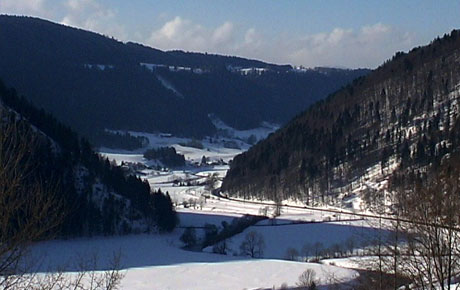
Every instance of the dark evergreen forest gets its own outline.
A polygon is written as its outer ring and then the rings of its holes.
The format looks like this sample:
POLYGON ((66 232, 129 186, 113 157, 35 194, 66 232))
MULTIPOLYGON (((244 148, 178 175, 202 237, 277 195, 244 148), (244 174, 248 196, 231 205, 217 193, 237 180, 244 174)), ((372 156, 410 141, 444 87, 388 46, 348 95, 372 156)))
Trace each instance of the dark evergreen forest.
POLYGON ((163 165, 170 168, 175 167, 185 166, 185 159, 184 155, 180 154, 177 153, 174 147, 161 147, 159 148, 153 148, 146 151, 143 156, 147 159, 150 160, 156 160, 160 161, 163 165))
MULTIPOLYGON (((440 39, 436 39, 428 46, 414 48, 408 53, 399 53, 367 76, 357 79, 351 84, 312 106, 271 136, 235 158, 221 188, 233 195, 277 200, 291 197, 303 200, 306 204, 328 203, 337 198, 341 192, 350 191, 352 182, 360 180, 369 168, 380 165, 382 178, 394 172, 391 184, 395 185, 401 182, 405 176, 417 176, 439 168, 443 158, 460 150, 460 122, 458 109, 460 74, 460 31, 454 31, 440 39), (389 167, 390 163, 398 166, 394 170, 389 167)), ((378 204, 383 196, 383 192, 368 195, 369 203, 378 204)))
POLYGON ((132 227, 132 222, 143 223, 145 231, 155 230, 171 231, 178 221, 169 195, 158 192, 152 192, 148 183, 135 176, 125 174, 121 167, 114 165, 93 151, 89 142, 85 139, 80 137, 68 127, 60 123, 51 115, 34 107, 27 99, 18 95, 16 90, 7 88, 0 80, 0 91, 2 126, 13 126, 22 132, 17 136, 25 136, 15 141, 19 144, 29 143, 32 139, 37 140, 30 145, 27 158, 31 165, 32 170, 26 174, 29 178, 55 184, 56 195, 63 203, 63 223, 59 226, 57 235, 62 237, 103 234, 107 235, 118 234, 124 234, 140 230, 132 227))
POLYGON ((207 115, 212 114, 234 128, 245 129, 257 127, 264 121, 283 124, 313 103, 357 77, 366 74, 368 70, 347 70, 335 69, 311 70, 304 73, 293 72, 290 65, 275 65, 243 58, 177 51, 165 52, 133 43, 123 43, 105 36, 31 17, 0 16, 0 77, 36 106, 44 109, 88 139, 96 146, 120 146, 124 148, 141 147, 143 142, 124 135, 117 136, 107 133, 106 129, 172 133, 176 135, 199 138, 205 136, 211 136, 217 131, 207 115), (266 69, 265 73, 244 75, 232 70, 238 68, 256 67, 266 69), (143 67, 141 62, 165 66, 153 70, 143 67), (165 81, 177 90, 179 94, 168 88, 165 81), (191 70, 176 71, 178 67, 187 67, 191 70), (200 69, 202 73, 194 73, 192 69, 200 69))

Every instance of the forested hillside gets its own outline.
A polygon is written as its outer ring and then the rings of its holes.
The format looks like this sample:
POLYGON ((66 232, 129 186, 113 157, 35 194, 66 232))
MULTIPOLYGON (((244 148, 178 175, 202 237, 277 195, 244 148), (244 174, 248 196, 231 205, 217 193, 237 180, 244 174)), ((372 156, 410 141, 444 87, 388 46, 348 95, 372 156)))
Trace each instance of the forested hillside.
POLYGON ((105 130, 129 130, 149 132, 164 132, 190 137, 212 136, 216 130, 208 115, 212 114, 234 128, 245 129, 257 127, 264 121, 283 124, 313 103, 359 76, 366 74, 368 70, 317 69, 297 70, 288 65, 276 65, 242 58, 177 51, 165 52, 133 43, 125 43, 94 33, 61 25, 35 18, 2 15, 0 21, 0 76, 36 106, 44 109, 61 121, 89 139, 96 146, 103 145, 130 149, 142 146, 142 140, 123 140, 130 136, 114 136, 105 130))
POLYGON ((294 198, 309 204, 327 203, 332 204, 341 202, 354 193, 361 193, 368 205, 376 205, 383 201, 385 194, 408 176, 419 176, 432 170, 437 170, 444 159, 460 149, 460 124, 458 103, 460 96, 460 31, 454 31, 440 39, 436 39, 426 46, 415 48, 408 53, 398 53, 391 59, 367 76, 357 79, 351 84, 312 106, 267 139, 235 158, 223 183, 222 190, 230 194, 247 198, 263 198, 275 200, 294 198))
MULTIPOLYGON (((68 127, 60 123, 53 117, 42 110, 38 110, 23 97, 19 97, 14 89, 8 89, 0 80, 0 126, 1 142, 0 147, 2 171, 0 203, 6 205, 5 210, 11 214, 9 231, 22 224, 13 216, 29 220, 26 213, 30 209, 28 203, 21 205, 23 200, 34 199, 34 191, 38 184, 45 196, 53 197, 53 207, 59 206, 59 223, 56 228, 56 235, 66 237, 72 236, 125 234, 134 232, 171 231, 176 225, 176 216, 169 196, 159 192, 152 192, 148 183, 134 176, 129 176, 119 167, 102 158, 93 151, 88 141, 82 139, 68 127), (12 196, 6 196, 11 188, 13 189, 12 196), (21 191, 21 187, 28 190, 21 191)), ((43 201, 38 200, 38 206, 43 201)), ((35 229, 41 225, 34 225, 35 229)))

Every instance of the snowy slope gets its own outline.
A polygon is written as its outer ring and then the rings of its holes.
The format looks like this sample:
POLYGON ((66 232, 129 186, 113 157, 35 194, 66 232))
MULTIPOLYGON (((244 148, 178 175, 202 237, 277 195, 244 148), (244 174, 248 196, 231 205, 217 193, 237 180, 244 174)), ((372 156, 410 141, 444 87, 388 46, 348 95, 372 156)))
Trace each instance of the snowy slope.
MULTIPOLYGON (((367 227, 366 222, 354 222, 350 224, 330 223, 319 223, 292 225, 274 226, 261 226, 260 224, 250 227, 240 234, 231 239, 231 243, 232 253, 239 253, 239 247, 248 232, 254 231, 261 234, 265 242, 265 247, 263 257, 270 259, 287 259, 286 255, 289 248, 293 248, 297 250, 301 256, 303 246, 307 246, 311 252, 315 243, 321 243, 323 248, 326 249, 334 245, 340 245, 344 251, 347 240, 353 239, 355 246, 360 247, 364 244, 372 242, 368 238, 377 235, 376 230, 367 227)), ((298 260, 302 260, 306 257, 299 257, 298 260)), ((312 251, 308 256, 313 256, 312 251)), ((281 219, 278 223, 282 223, 281 219)))
POLYGON ((344 282, 348 282, 358 275, 357 271, 332 266, 328 266, 317 264, 312 264, 274 260, 256 260, 252 261, 247 261, 227 262, 215 264, 204 263, 198 264, 188 264, 151 268, 137 269, 129 270, 122 284, 124 289, 195 289, 199 290, 214 289, 254 289, 279 287, 284 283, 289 286, 295 286, 298 281, 298 277, 307 269, 311 269, 315 271, 319 280, 319 285, 328 284, 331 277, 344 282), (152 279, 146 279, 146 277, 152 277, 152 279))
MULTIPOLYGON (((284 283, 294 287, 300 274, 308 268, 313 268, 323 284, 328 283, 327 278, 333 276, 350 281, 357 273, 348 269, 324 265, 285 261, 272 259, 285 259, 287 248, 294 248, 300 252, 306 244, 321 243, 325 249, 335 244, 343 245, 352 238, 357 246, 365 243, 359 239, 369 237, 375 234, 375 230, 365 221, 335 221, 339 219, 352 219, 356 217, 346 215, 341 217, 331 213, 321 212, 300 208, 282 207, 281 216, 273 220, 265 220, 231 238, 229 244, 231 250, 229 255, 212 254, 212 247, 208 247, 202 252, 190 252, 179 249, 182 245, 179 239, 185 227, 197 227, 197 237, 203 237, 202 227, 206 224, 214 224, 221 230, 222 222, 231 223, 233 219, 246 214, 258 215, 265 209, 270 217, 275 211, 275 204, 265 205, 237 200, 232 200, 212 195, 207 187, 199 183, 206 180, 209 175, 217 174, 219 184, 228 169, 228 165, 215 165, 197 166, 204 155, 210 162, 222 159, 227 162, 251 146, 242 141, 252 134, 266 135, 271 129, 262 129, 258 131, 239 132, 235 130, 229 130, 231 137, 206 138, 200 141, 205 149, 199 149, 182 145, 188 143, 189 139, 173 137, 168 134, 150 134, 135 132, 129 132, 136 136, 144 136, 149 139, 150 147, 172 146, 180 153, 185 155, 187 166, 179 169, 157 171, 153 169, 143 170, 143 176, 153 188, 168 191, 176 207, 180 221, 179 227, 172 234, 160 236, 144 235, 140 236, 120 237, 110 243, 112 248, 121 248, 125 259, 123 263, 128 270, 122 286, 126 289, 215 289, 246 289, 279 287, 284 283), (239 247, 245 236, 249 231, 256 231, 262 234, 265 241, 264 260, 249 259, 240 255, 239 247), (222 140, 232 140, 238 142, 242 149, 224 148, 222 140), (186 183, 191 182, 189 186, 179 185, 178 182, 186 183), (286 225, 294 222, 303 222, 303 224, 286 225), (196 205, 189 206, 194 199, 196 205), (156 277, 151 279, 145 277, 156 277)), ((142 151, 128 152, 112 150, 104 150, 103 154, 119 163, 123 161, 148 163, 142 156, 142 151)), ((303 205, 297 201, 290 200, 282 203, 294 205, 303 205)), ((105 244, 103 239, 96 242, 93 248, 105 244)), ((102 249, 106 256, 110 256, 106 249, 102 249)), ((227 129, 224 124, 220 124, 222 129, 227 129)), ((298 256, 298 261, 306 258, 298 256)))
MULTIPOLYGON (((156 235, 140 235, 70 240, 63 240, 44 242, 40 243, 33 248, 33 252, 36 257, 42 257, 42 263, 39 269, 43 271, 56 270, 63 267, 68 271, 78 270, 77 263, 89 258, 96 252, 99 261, 97 270, 109 269, 110 258, 114 252, 120 252, 123 271, 126 275, 122 282, 122 289, 138 290, 145 289, 247 289, 279 287, 283 282, 294 287, 300 274, 307 269, 313 269, 320 280, 319 284, 327 284, 332 276, 339 280, 350 281, 357 275, 355 271, 327 265, 271 260, 251 260, 241 257, 234 257, 186 251, 178 248, 176 244, 179 230, 171 234, 162 236, 156 235)), ((72 276, 72 271, 67 274, 72 276)))

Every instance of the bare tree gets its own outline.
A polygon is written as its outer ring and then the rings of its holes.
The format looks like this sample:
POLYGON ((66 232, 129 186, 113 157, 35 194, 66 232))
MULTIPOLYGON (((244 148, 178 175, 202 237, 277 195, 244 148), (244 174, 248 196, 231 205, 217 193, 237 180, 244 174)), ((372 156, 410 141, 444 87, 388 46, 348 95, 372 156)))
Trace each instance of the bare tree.
POLYGON ((240 247, 241 254, 249 256, 253 258, 259 258, 263 256, 264 249, 265 247, 265 243, 263 237, 260 233, 253 231, 251 231, 246 234, 245 238, 241 244, 240 247))
POLYGON ((114 290, 119 289, 122 280, 125 274, 120 271, 121 263, 120 265, 121 257, 120 252, 114 253, 109 266, 110 270, 100 272, 96 270, 98 266, 98 258, 96 253, 89 259, 85 258, 80 260, 78 264, 78 272, 74 273, 67 273, 63 270, 59 270, 49 273, 40 275, 34 274, 28 274, 18 283, 14 284, 14 289, 35 290, 114 290))
POLYGON ((372 271, 367 277, 363 277, 357 280, 358 289, 368 289, 372 288, 377 290, 398 289, 401 285, 408 281, 405 276, 401 271, 401 267, 400 259, 402 254, 401 249, 401 245, 405 240, 401 231, 400 226, 399 215, 394 215, 395 220, 394 223, 384 222, 382 218, 371 219, 367 221, 370 227, 374 228, 377 231, 373 231, 368 235, 360 235, 362 247, 366 249, 365 255, 368 255, 374 258, 366 260, 356 260, 359 264, 372 271))
POLYGON ((419 182, 410 190, 404 190, 399 192, 405 203, 401 206, 405 218, 409 218, 414 223, 398 223, 398 229, 409 236, 405 254, 401 255, 398 262, 413 281, 417 287, 424 289, 452 289, 453 278, 460 272, 460 236, 459 221, 460 195, 459 169, 455 167, 449 168, 429 177, 423 182, 419 182))
POLYGON ((374 248, 379 259, 377 270, 380 274, 379 288, 382 289, 382 276, 384 272, 393 274, 392 288, 397 289, 400 284, 398 280, 403 276, 409 278, 416 289, 460 289, 460 286, 452 286, 453 282, 457 279, 460 272, 460 216, 458 211, 460 207, 460 170, 458 166, 460 159, 457 155, 444 162, 445 163, 438 172, 421 175, 408 179, 411 181, 400 186, 396 192, 396 201, 395 205, 396 217, 391 227, 392 233, 384 239, 380 239, 374 248))
POLYGON ((304 261, 308 261, 309 258, 311 254, 312 250, 312 245, 310 243, 306 242, 302 247, 301 252, 302 257, 303 255, 304 261))
POLYGON ((345 241, 345 245, 346 249, 348 255, 352 256, 354 253, 356 245, 356 241, 355 241, 354 237, 350 237, 345 241))
POLYGON ((213 253, 222 254, 222 255, 226 255, 229 249, 230 240, 226 239, 224 239, 213 246, 213 253))
POLYGON ((344 251, 342 245, 338 243, 335 243, 331 245, 329 249, 330 251, 330 257, 336 257, 334 258, 341 257, 342 257, 344 251))
POLYGON ((264 216, 268 216, 268 212, 269 208, 268 206, 262 206, 264 207, 260 207, 259 210, 259 215, 264 216))
POLYGON ((212 192, 216 187, 217 183, 219 179, 219 175, 216 171, 216 173, 210 174, 209 173, 205 181, 205 189, 210 192, 212 192))
POLYGON ((324 246, 323 243, 319 242, 315 242, 312 247, 312 251, 315 261, 319 261, 319 260, 323 254, 324 250, 324 246))
POLYGON ((299 253, 297 249, 290 247, 286 250, 285 257, 287 260, 296 261, 298 259, 299 255, 299 253))
POLYGON ((393 275, 393 289, 398 289, 399 285, 400 267, 402 266, 400 265, 401 247, 400 242, 403 241, 402 235, 400 231, 401 231, 401 223, 399 219, 399 214, 396 214, 396 221, 392 222, 392 226, 391 227, 392 231, 389 235, 387 241, 386 250, 391 258, 387 260, 387 264, 388 263, 393 275))
POLYGON ((316 273, 315 271, 311 269, 307 269, 299 276, 298 280, 297 285, 300 289, 304 289, 308 290, 313 289, 311 290, 316 289, 316 285, 317 281, 316 278, 316 273))
POLYGON ((113 259, 113 270, 101 273, 82 271, 72 278, 60 271, 54 273, 38 275, 34 270, 37 265, 30 260, 27 254, 29 246, 34 242, 41 239, 52 238, 55 231, 63 222, 65 216, 63 202, 58 195, 60 182, 40 179, 34 159, 37 153, 36 149, 43 145, 45 137, 31 131, 30 127, 12 119, 4 118, 3 112, 0 112, 0 289, 12 289, 50 290, 71 289, 91 290, 100 289, 112 290, 117 289, 123 276, 119 271, 119 256, 113 259), (87 275, 94 283, 87 284, 87 275))
POLYGON ((32 173, 35 168, 33 162, 33 156, 40 140, 26 128, 11 120, 7 121, 2 120, 0 124, 0 278, 0 286, 4 289, 10 288, 21 281, 23 272, 27 270, 21 262, 30 243, 50 235, 63 221, 62 203, 57 196, 57 184, 50 181, 45 182, 39 179, 32 173))
POLYGON ((275 217, 275 218, 281 215, 282 213, 282 202, 281 200, 277 200, 275 203, 274 211, 273 213, 273 217, 275 217))

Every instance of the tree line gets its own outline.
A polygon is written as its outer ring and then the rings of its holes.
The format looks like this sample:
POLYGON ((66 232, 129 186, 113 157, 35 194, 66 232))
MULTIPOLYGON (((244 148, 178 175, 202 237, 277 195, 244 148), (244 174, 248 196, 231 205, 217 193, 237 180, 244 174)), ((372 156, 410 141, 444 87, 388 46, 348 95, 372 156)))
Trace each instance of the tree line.
POLYGON ((446 154, 458 150, 458 114, 455 102, 452 98, 455 86, 460 80, 455 57, 460 39, 458 31, 454 31, 442 39, 434 41, 431 45, 415 49, 408 54, 400 55, 380 67, 366 77, 356 79, 349 85, 329 96, 326 100, 320 101, 295 118, 284 127, 233 160, 231 167, 223 183, 222 189, 234 195, 275 200, 294 198, 305 202, 310 205, 336 202, 340 193, 346 192, 349 185, 366 174, 366 170, 377 166, 384 176, 389 171, 389 165, 404 168, 431 166, 438 164, 446 154))
MULTIPOLYGON (((9 89, 0 81, 0 98, 3 104, 2 115, 2 125, 15 127, 22 137, 16 141, 20 144, 27 143, 28 138, 36 139, 27 155, 28 164, 34 169, 30 171, 30 177, 48 183, 56 183, 56 194, 62 202, 63 220, 56 233, 61 236, 75 236, 101 234, 118 234, 129 233, 136 230, 132 228, 132 223, 136 221, 144 221, 147 230, 171 231, 178 222, 169 195, 161 192, 152 192, 148 183, 133 175, 127 176, 122 169, 93 151, 89 142, 81 138, 68 127, 58 122, 54 117, 42 110, 38 110, 24 98, 17 95, 15 89, 9 89)), ((6 208, 10 205, 6 204, 2 206, 6 208)))

